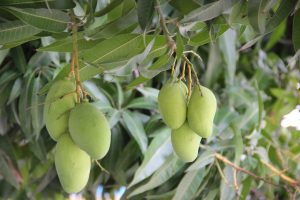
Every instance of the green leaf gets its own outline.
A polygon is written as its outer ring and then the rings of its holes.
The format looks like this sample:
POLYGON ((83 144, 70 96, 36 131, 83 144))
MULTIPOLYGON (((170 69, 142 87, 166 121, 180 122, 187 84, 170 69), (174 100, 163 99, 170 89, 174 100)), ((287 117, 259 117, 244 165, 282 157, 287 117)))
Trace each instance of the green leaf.
POLYGON ((131 82, 126 86, 126 89, 129 90, 148 81, 151 80, 142 76, 140 76, 138 77, 131 82))
POLYGON ((247 176, 247 179, 246 177, 242 184, 242 190, 240 196, 241 197, 240 200, 246 200, 248 195, 250 191, 253 178, 251 176, 247 176))
POLYGON ((300 50, 300 27, 299 29, 300 25, 300 9, 299 9, 295 12, 293 20, 293 29, 292 38, 295 51, 296 52, 299 48, 300 50))
POLYGON ((151 23, 154 9, 154 0, 138 0, 137 3, 138 21, 143 31, 144 30, 145 30, 147 26, 151 23))
POLYGON ((69 17, 65 12, 58 10, 51 9, 53 10, 51 10, 42 8, 38 9, 36 9, 26 8, 22 9, 10 7, 5 9, 9 10, 8 11, 17 17, 25 23, 35 27, 39 29, 51 32, 61 32, 65 30, 66 29, 69 22, 69 17))
POLYGON ((9 163, 2 153, 0 155, 0 173, 8 183, 9 183, 13 186, 18 189, 19 188, 19 184, 16 178, 15 174, 13 170, 14 170, 11 165, 13 164, 11 163, 10 165, 9 163))
POLYGON ((5 84, 13 80, 20 75, 19 74, 19 73, 15 71, 11 70, 7 70, 1 74, 0 79, 0 86, 5 84))
POLYGON ((179 31, 178 31, 176 35, 176 54, 177 58, 181 58, 182 55, 184 50, 184 43, 179 31))
POLYGON ((11 54, 13 58, 15 66, 18 68, 21 73, 25 73, 27 63, 26 62, 25 56, 23 50, 21 46, 18 46, 18 47, 11 49, 11 54))
POLYGON ((124 0, 114 0, 110 2, 110 5, 109 3, 106 7, 101 10, 94 13, 94 15, 95 17, 99 17, 104 15, 111 11, 112 10, 116 7, 120 5, 123 1, 124 0))
POLYGON ((217 17, 223 13, 223 12, 228 10, 240 0, 220 0, 212 3, 210 3, 205 5, 192 11, 186 15, 185 16, 181 21, 182 23, 186 23, 200 21, 206 21, 214 18, 217 17))
POLYGON ((146 134, 144 130, 143 125, 140 119, 134 116, 133 113, 132 113, 128 111, 123 111, 122 114, 122 119, 124 120, 124 124, 125 126, 129 131, 132 136, 136 141, 139 145, 140 149, 142 153, 145 153, 147 149, 147 145, 148 141, 146 134))
POLYGON ((266 0, 252 0, 248 2, 248 18, 249 22, 255 31, 259 33, 263 33, 265 32, 266 20, 268 12, 265 12, 264 9, 266 5, 269 2, 266 0))
POLYGON ((10 94, 7 104, 9 104, 13 101, 20 95, 22 88, 22 78, 17 78, 15 81, 10 94))
POLYGON ((166 160, 166 157, 170 155, 172 152, 172 147, 170 138, 171 130, 168 128, 164 128, 159 130, 160 134, 155 137, 150 144, 146 152, 145 152, 143 161, 141 165, 136 171, 133 179, 129 186, 130 187, 140 182, 153 174, 156 170, 163 165, 166 160))
POLYGON ((219 43, 220 49, 223 54, 224 59, 226 63, 226 80, 228 84, 233 85, 234 83, 236 67, 236 63, 238 59, 238 54, 236 48, 236 35, 237 35, 235 31, 231 29, 230 29, 222 35, 219 40, 219 43))
POLYGON ((47 1, 41 0, 1 0, 0 2, 0 6, 9 6, 25 8, 25 7, 30 8, 36 7, 34 8, 41 7, 48 8, 48 6, 53 9, 69 9, 75 7, 75 3, 71 0, 62 0, 64 1, 58 0, 45 0, 47 1))
POLYGON ((26 39, 29 37, 41 32, 42 31, 30 25, 26 24, 21 21, 15 20, 17 21, 11 21, 3 23, 0 23, 0 44, 5 44, 19 41, 20 40, 26 39))
POLYGON ((200 154, 195 162, 189 166, 189 168, 185 171, 193 171, 197 170, 196 171, 201 169, 205 167, 213 162, 214 162, 215 158, 215 152, 214 152, 210 150, 206 150, 200 154))
MULTIPOLYGON (((196 46, 200 46, 209 43, 211 40, 210 33, 207 26, 200 31, 200 32, 195 35, 191 37, 188 43, 189 45, 196 46)), ((222 35, 222 34, 228 30, 229 26, 226 24, 224 25, 218 25, 217 29, 215 33, 215 39, 222 35)))
POLYGON ((154 110, 158 109, 157 108, 157 104, 154 102, 144 97, 137 97, 139 98, 135 98, 126 105, 126 108, 145 109, 154 110))
POLYGON ((275 28, 281 24, 283 20, 285 20, 293 10, 296 3, 296 0, 290 0, 288 1, 282 1, 279 7, 274 14, 266 23, 266 30, 265 34, 272 32, 275 28))
POLYGON ((179 159, 176 155, 172 154, 167 158, 167 159, 163 165, 157 170, 146 184, 142 185, 133 191, 128 197, 132 197, 133 196, 144 192, 159 186, 164 183, 180 170, 184 165, 185 163, 179 159))
POLYGON ((193 10, 199 7, 199 4, 196 2, 192 0, 184 0, 186 1, 178 0, 172 0, 168 2, 170 3, 169 4, 177 10, 183 15, 185 15, 189 13, 193 10))
POLYGON ((107 24, 102 25, 91 30, 87 30, 86 32, 86 36, 91 38, 93 39, 97 39, 110 38, 118 34, 127 29, 133 27, 134 29, 137 25, 137 14, 135 9, 132 10, 125 15, 107 24))
POLYGON ((205 168, 201 168, 203 169, 197 170, 188 171, 181 180, 176 190, 176 192, 172 200, 188 200, 193 199, 193 198, 197 191, 204 177, 208 174, 209 170, 206 170, 205 168))
POLYGON ((44 84, 43 81, 40 76, 37 77, 33 79, 32 91, 31 102, 31 106, 30 108, 32 120, 30 121, 32 122, 33 134, 36 138, 39 136, 40 132, 44 125, 43 113, 45 98, 45 96, 42 96, 38 95, 38 92, 43 85, 44 84))
POLYGON ((2 46, 1 46, 0 50, 5 49, 9 49, 22 45, 24 43, 35 40, 41 38, 38 36, 32 36, 19 40, 5 44, 2 46))
MULTIPOLYGON (((98 64, 103 63, 103 64, 111 62, 123 61, 127 62, 129 59, 143 51, 145 47, 143 35, 129 34, 125 34, 123 35, 119 35, 106 40, 97 44, 92 48, 88 50, 83 51, 80 55, 83 60, 94 64, 98 64)), ((145 39, 147 43, 154 37, 146 34, 145 39)), ((162 38, 157 36, 155 43, 162 43, 162 38)))
MULTIPOLYGON (((72 52, 73 45, 72 38, 73 37, 68 37, 56 41, 46 46, 38 48, 37 51, 46 51, 63 52, 72 52)), ((94 47, 95 44, 101 42, 102 40, 103 39, 95 40, 86 40, 83 36, 82 34, 78 34, 78 41, 77 39, 78 48, 79 52, 83 50, 85 50, 94 47)))
POLYGON ((273 32, 270 37, 267 44, 266 45, 265 49, 266 51, 271 49, 281 38, 283 36, 284 36, 286 30, 286 26, 287 24, 285 19, 273 32))

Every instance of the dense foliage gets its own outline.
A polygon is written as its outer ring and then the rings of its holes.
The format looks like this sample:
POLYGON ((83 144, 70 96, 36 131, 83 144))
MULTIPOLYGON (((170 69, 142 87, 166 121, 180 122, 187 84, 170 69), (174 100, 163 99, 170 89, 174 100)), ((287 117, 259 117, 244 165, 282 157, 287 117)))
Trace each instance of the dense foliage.
POLYGON ((298 199, 300 186, 299 131, 292 128, 282 128, 280 124, 282 117, 294 109, 299 102, 299 92, 296 85, 299 80, 300 32, 300 1, 292 0, 218 0, 214 1, 198 0, 163 0, 159 1, 149 0, 82 0, 74 1, 44 0, 0 0, 0 197, 4 199, 61 199, 68 195, 62 191, 54 166, 54 144, 45 127, 43 116, 45 95, 53 82, 65 77, 70 69, 70 61, 74 43, 78 43, 79 53, 80 78, 94 105, 104 112, 109 121, 112 132, 112 140, 109 152, 99 163, 93 162, 89 182, 82 194, 86 199, 94 199, 99 184, 103 186, 105 192, 112 192, 123 186, 127 187, 123 199, 223 199, 298 199), (158 91, 171 76, 171 67, 175 64, 175 75, 180 76, 185 58, 191 61, 201 83, 212 90, 217 98, 218 106, 212 136, 201 141, 198 157, 195 162, 187 164, 180 160, 173 152, 170 138, 171 130, 164 124, 158 111, 157 102, 158 91), (71 32, 74 25, 78 29, 76 34, 71 32))

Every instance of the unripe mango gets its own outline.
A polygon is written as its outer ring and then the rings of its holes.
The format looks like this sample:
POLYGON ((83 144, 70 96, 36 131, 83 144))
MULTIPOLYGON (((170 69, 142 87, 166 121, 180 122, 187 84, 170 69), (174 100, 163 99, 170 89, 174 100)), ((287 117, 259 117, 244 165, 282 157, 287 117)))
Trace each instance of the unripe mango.
POLYGON ((48 93, 45 101, 44 112, 44 117, 47 129, 52 139, 57 140, 61 135, 67 131, 68 127, 68 123, 69 113, 71 109, 75 106, 76 98, 76 94, 74 93, 75 89, 75 84, 68 80, 59 80, 52 85, 48 93))
POLYGON ((178 157, 182 160, 186 162, 191 162, 195 160, 197 158, 199 146, 201 141, 201 137, 199 136, 189 127, 187 122, 185 122, 181 127, 175 130, 172 130, 171 137, 172 145, 175 152, 178 157))
POLYGON ((69 135, 70 134, 63 134, 59 139, 55 151, 55 165, 58 176, 61 184, 64 190, 68 193, 75 193, 80 192, 84 188, 88 181, 91 167, 91 160, 88 154, 84 151, 74 144, 69 135))
POLYGON ((109 124, 103 113, 90 103, 83 103, 75 106, 75 108, 71 110, 69 121, 69 129, 71 136, 73 140, 79 147, 85 151, 94 159, 100 159, 104 157, 107 153, 109 149, 111 141, 111 133, 109 124))
POLYGON ((209 137, 212 133, 213 126, 213 122, 217 107, 217 102, 215 96, 212 92, 212 91, 207 88, 203 86, 201 86, 201 90, 200 92, 199 86, 195 86, 195 88, 193 89, 191 97, 189 102, 188 105, 187 117, 188 123, 190 127, 194 131, 200 136, 204 138, 205 138, 209 137), (202 91, 202 96, 201 94, 202 91))
POLYGON ((186 119, 186 115, 187 105, 186 96, 187 90, 185 84, 182 82, 172 82, 170 81, 165 84, 161 89, 158 96, 158 104, 160 112, 165 123, 172 129, 176 129, 182 126, 186 119))

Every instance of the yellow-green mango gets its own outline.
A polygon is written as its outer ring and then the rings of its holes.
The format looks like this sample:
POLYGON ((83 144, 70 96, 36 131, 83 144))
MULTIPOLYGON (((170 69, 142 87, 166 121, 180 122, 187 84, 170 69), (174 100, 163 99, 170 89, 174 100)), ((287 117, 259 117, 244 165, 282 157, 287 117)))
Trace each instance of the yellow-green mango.
POLYGON ((172 129, 171 137, 172 145, 175 152, 178 157, 182 160, 186 162, 191 162, 195 160, 197 158, 199 146, 201 141, 201 137, 198 135, 189 127, 187 122, 185 122, 180 128, 173 130, 172 129))
POLYGON ((75 106, 76 101, 75 84, 69 80, 63 79, 65 80, 60 80, 55 82, 51 87, 48 93, 45 101, 44 110, 44 116, 46 127, 52 139, 56 141, 60 136, 68 130, 68 122, 70 110, 75 106))
POLYGON ((80 192, 84 188, 88 181, 91 167, 91 161, 90 157, 86 152, 82 150, 76 145, 74 143, 68 134, 63 134, 58 140, 55 150, 55 165, 58 176, 61 184, 64 190, 68 193, 75 193, 80 192))
POLYGON ((109 124, 103 113, 90 103, 82 103, 75 106, 75 108, 71 110, 69 121, 69 129, 71 136, 73 140, 79 147, 85 151, 94 159, 100 159, 104 157, 107 153, 109 149, 111 141, 111 133, 109 124))
POLYGON ((217 103, 216 98, 212 91, 207 88, 203 86, 200 87, 201 89, 201 93, 198 86, 195 86, 192 92, 192 94, 189 102, 188 105, 187 117, 188 123, 190 127, 194 131, 200 136, 204 138, 205 138, 209 137, 212 133, 213 126, 213 122, 217 107, 217 103), (201 94, 202 91, 202 96, 201 94))
POLYGON ((163 86, 159 92, 158 99, 158 106, 164 122, 172 129, 176 129, 182 126, 186 119, 187 102, 186 97, 187 89, 184 83, 180 81, 176 81, 176 82, 169 81, 163 86))

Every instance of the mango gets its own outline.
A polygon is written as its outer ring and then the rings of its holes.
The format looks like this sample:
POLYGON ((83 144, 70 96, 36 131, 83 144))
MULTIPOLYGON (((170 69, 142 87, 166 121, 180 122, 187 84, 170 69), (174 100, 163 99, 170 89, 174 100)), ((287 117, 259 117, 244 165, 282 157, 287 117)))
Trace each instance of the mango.
POLYGON ((63 134, 59 139, 57 144, 55 148, 55 165, 59 180, 64 190, 68 193, 75 193, 80 192, 84 188, 88 181, 91 167, 91 160, 88 154, 84 151, 74 144, 69 135, 70 134, 63 134))
POLYGON ((75 106, 75 108, 71 110, 69 121, 69 129, 71 136, 73 140, 79 147, 85 151, 94 159, 100 159, 104 157, 107 153, 109 149, 111 141, 111 133, 109 124, 105 117, 103 113, 90 103, 82 103, 75 106))
POLYGON ((217 107, 217 103, 216 98, 212 91, 209 89, 203 86, 201 86, 202 96, 200 91, 199 86, 195 86, 192 92, 190 100, 188 104, 187 118, 190 128, 194 131, 200 136, 204 138, 205 138, 209 137, 212 133, 213 126, 213 122, 217 107))
POLYGON ((76 93, 74 93, 76 87, 74 83, 68 80, 59 80, 54 83, 51 87, 48 93, 45 101, 44 110, 44 116, 46 127, 52 139, 56 141, 61 135, 67 131, 68 127, 69 111, 75 106, 76 100, 76 93))
POLYGON ((172 129, 176 129, 182 126, 185 121, 186 121, 187 103, 186 97, 187 89, 184 83, 180 81, 173 82, 169 81, 162 87, 159 93, 158 98, 158 106, 164 122, 172 129))
POLYGON ((194 161, 197 157, 200 144, 201 140, 201 137, 199 136, 189 127, 187 122, 185 122, 179 129, 173 130, 172 131, 171 136, 171 140, 173 148, 177 156, 182 160, 186 162, 190 162, 194 161))

